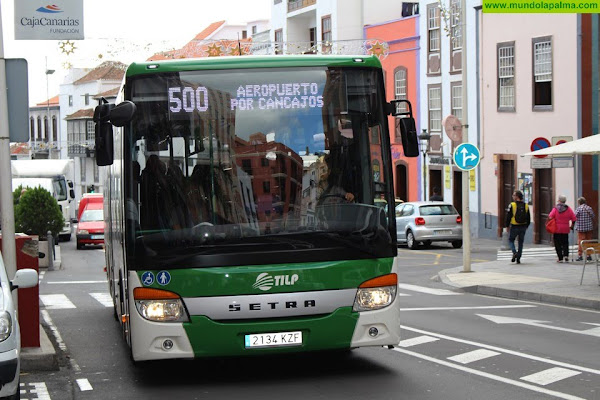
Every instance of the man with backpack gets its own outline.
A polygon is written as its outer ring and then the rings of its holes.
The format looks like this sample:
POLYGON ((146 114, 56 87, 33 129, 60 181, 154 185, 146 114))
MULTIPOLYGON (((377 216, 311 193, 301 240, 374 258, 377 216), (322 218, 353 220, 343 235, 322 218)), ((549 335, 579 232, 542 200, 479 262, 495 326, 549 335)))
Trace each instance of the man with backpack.
POLYGON ((513 255, 511 261, 520 264, 520 260, 522 255, 523 246, 525 234, 531 220, 528 204, 523 202, 523 193, 517 189, 512 195, 513 200, 510 204, 507 210, 505 225, 509 231, 509 242, 513 255), (518 239, 518 251, 515 247, 514 243, 515 239, 518 239))

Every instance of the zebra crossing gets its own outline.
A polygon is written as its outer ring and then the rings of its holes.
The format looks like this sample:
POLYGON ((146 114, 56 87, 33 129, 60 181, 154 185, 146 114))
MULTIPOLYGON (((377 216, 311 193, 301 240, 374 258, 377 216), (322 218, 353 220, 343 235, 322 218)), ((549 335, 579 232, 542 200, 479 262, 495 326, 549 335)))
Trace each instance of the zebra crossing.
MULTIPOLYGON (((522 258, 551 258, 553 259, 557 257, 555 248, 550 246, 546 247, 529 247, 525 246, 522 253, 522 258)), ((497 255, 497 261, 511 260, 512 256, 512 250, 498 250, 497 255)), ((577 245, 570 245, 569 248, 569 255, 577 257, 577 245)))
POLYGON ((577 399, 584 398, 600 384, 600 370, 540 357, 513 350, 488 345, 406 326, 402 326, 402 337, 404 338, 394 350, 400 353, 436 363, 436 364, 499 381, 556 397, 566 399, 577 399), (577 393, 563 393, 556 391, 560 389, 572 391, 574 386, 577 393), (495 375, 489 371, 500 370, 505 374, 495 375), (516 364, 524 368, 514 368, 516 364))

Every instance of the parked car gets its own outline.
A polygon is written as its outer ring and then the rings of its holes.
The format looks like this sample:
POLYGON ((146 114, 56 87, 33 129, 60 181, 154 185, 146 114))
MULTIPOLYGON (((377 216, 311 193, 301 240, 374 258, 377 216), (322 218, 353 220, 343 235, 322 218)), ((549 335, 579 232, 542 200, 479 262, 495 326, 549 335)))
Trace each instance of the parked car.
MULTIPOLYGON (((19 288, 29 288, 38 285, 38 273, 33 269, 22 269, 17 271, 12 281, 8 280, 7 273, 1 255, 0 256, 0 295, 2 300, 0 306, 0 398, 16 399, 20 399, 19 377, 20 379, 20 362, 21 344, 20 331, 12 295, 12 290, 19 288)), ((27 317, 22 314, 21 318, 27 317)))
POLYGON ((83 211, 79 219, 76 233, 77 249, 83 249, 87 245, 102 245, 104 242, 104 224, 103 203, 89 203, 83 211))
POLYGON ((451 243, 454 248, 458 248, 462 247, 462 218, 452 204, 435 201, 423 201, 421 202, 408 202, 400 204, 396 208, 396 215, 397 237, 398 243, 406 243, 410 249, 416 249, 421 243, 427 246, 434 242, 447 241, 451 243))

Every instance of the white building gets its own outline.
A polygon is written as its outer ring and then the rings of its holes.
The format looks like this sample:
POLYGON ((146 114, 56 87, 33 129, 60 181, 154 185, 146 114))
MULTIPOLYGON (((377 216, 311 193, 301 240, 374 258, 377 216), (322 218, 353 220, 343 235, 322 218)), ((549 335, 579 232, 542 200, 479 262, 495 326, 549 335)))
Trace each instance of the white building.
POLYGON ((61 127, 59 97, 57 96, 29 108, 29 144, 30 154, 32 159, 56 159, 60 158, 60 139, 59 135, 61 127))
MULTIPOLYGON (((452 202, 461 214, 463 205, 462 188, 463 172, 453 164, 452 157, 454 149, 462 142, 462 135, 459 129, 460 125, 467 125, 468 143, 479 145, 479 113, 478 104, 477 57, 478 21, 481 14, 481 0, 466 0, 466 32, 463 32, 461 13, 462 5, 460 0, 443 0, 442 3, 434 0, 419 1, 420 15, 420 53, 421 77, 419 95, 421 112, 418 124, 421 134, 430 135, 428 139, 422 140, 426 171, 424 180, 422 198, 428 199, 434 187, 440 188, 445 201, 452 202), (463 113, 463 82, 462 53, 465 43, 467 50, 467 73, 466 90, 468 105, 467 113, 463 113), (458 127, 450 131, 450 137, 444 126, 444 120, 451 115, 457 117, 458 121, 450 125, 458 127), (467 114, 468 120, 463 117, 467 114)), ((470 176, 469 203, 472 235, 477 236, 478 224, 477 216, 479 211, 477 183, 479 180, 478 169, 473 169, 470 176)))
POLYGON ((121 83, 125 72, 126 66, 120 62, 108 61, 92 69, 73 69, 60 86, 60 106, 61 118, 64 122, 61 126, 61 142, 67 144, 61 147, 61 158, 75 158, 75 191, 77 201, 81 198, 82 194, 90 192, 102 192, 100 172, 95 162, 95 126, 93 120, 94 109, 98 102, 98 94, 109 93, 114 102, 112 91, 118 89, 121 83))

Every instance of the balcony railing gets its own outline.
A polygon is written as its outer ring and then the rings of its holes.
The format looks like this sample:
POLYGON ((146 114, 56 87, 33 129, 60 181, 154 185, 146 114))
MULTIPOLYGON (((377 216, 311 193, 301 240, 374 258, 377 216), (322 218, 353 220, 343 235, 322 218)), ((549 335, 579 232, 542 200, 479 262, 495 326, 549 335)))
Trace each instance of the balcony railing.
POLYGON ((300 9, 316 4, 316 0, 289 0, 288 3, 288 13, 300 9))

